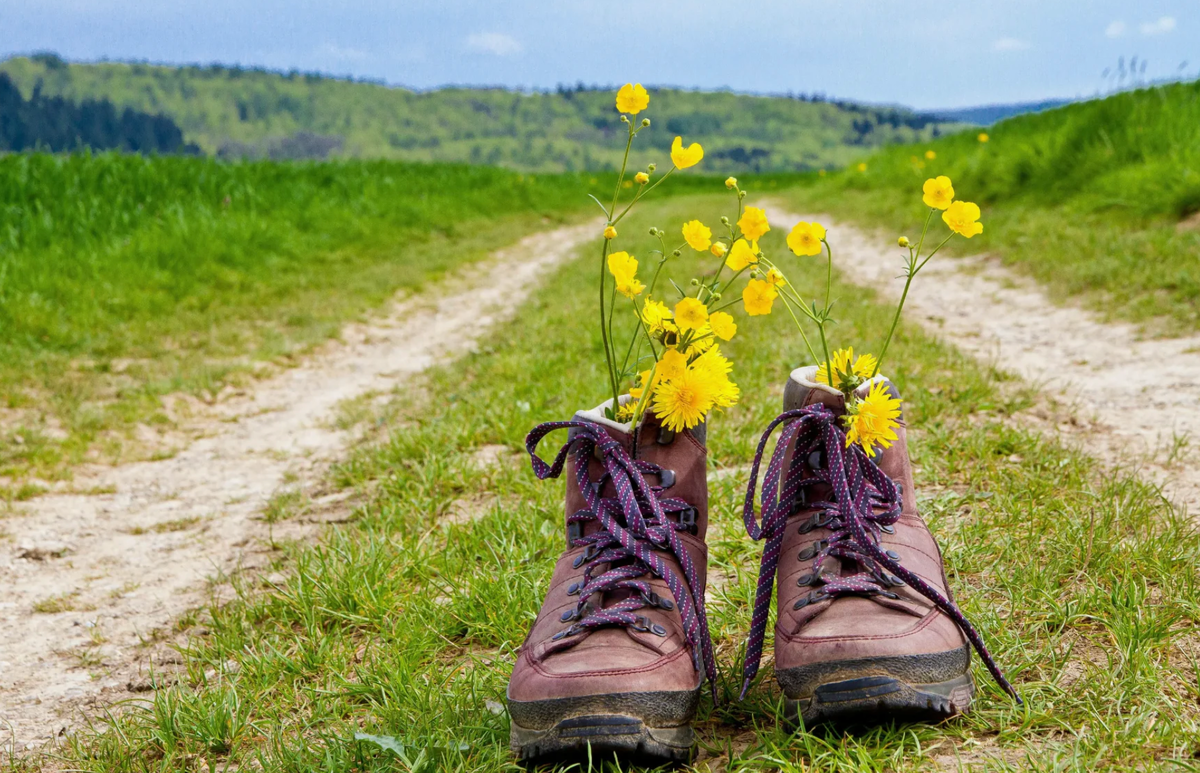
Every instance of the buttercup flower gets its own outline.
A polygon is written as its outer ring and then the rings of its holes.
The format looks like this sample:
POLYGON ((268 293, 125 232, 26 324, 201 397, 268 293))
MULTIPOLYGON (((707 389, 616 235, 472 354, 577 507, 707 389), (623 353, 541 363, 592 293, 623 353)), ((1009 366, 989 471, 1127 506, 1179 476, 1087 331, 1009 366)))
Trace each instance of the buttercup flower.
POLYGON ((723 257, 726 253, 727 249, 724 243, 717 241, 718 242, 713 242, 710 248, 710 252, 717 257, 723 257))
POLYGON ((664 352, 656 367, 655 371, 657 377, 666 380, 674 379, 683 374, 687 367, 687 356, 673 348, 668 348, 664 352))
POLYGON ((610 272, 619 284, 623 282, 627 283, 632 280, 636 273, 638 266, 637 260, 624 251, 618 251, 610 254, 607 259, 608 268, 610 272))
POLYGON ((674 315, 676 323, 681 330, 697 329, 704 325, 708 318, 707 307, 696 298, 687 297, 683 299, 675 306, 674 315))
POLYGON ((710 229, 702 224, 699 220, 691 220, 684 224, 682 231, 682 235, 689 246, 698 251, 703 251, 708 249, 711 243, 711 237, 712 233, 710 229))
POLYGON ((932 160, 936 158, 936 152, 930 149, 926 151, 924 155, 927 160, 932 160))
POLYGON ((609 225, 604 229, 603 234, 604 238, 608 240, 614 239, 617 235, 617 231, 613 226, 609 225))
POLYGON ((898 246, 903 247, 907 247, 911 244, 906 236, 900 236, 897 241, 898 242, 898 246))
POLYGON ((943 213, 942 218, 951 230, 967 238, 980 234, 983 230, 982 223, 977 222, 981 214, 978 206, 972 202, 954 201, 943 213))
POLYGON ((648 107, 649 99, 647 91, 640 84, 626 84, 619 89, 616 99, 616 107, 620 112, 635 115, 648 107))
POLYGON ((685 169, 695 165, 703 158, 703 147, 698 143, 693 143, 686 148, 682 147, 682 137, 676 136, 672 144, 670 156, 672 161, 677 168, 681 169, 685 169))
POLYGON ((868 167, 865 162, 862 162, 857 165, 857 170, 861 173, 865 173, 868 167))
POLYGON ((715 395, 711 379, 704 373, 689 368, 677 378, 659 383, 654 392, 653 405, 654 412, 666 427, 677 432, 694 427, 700 422, 715 403, 715 395))
POLYGON ((944 175, 926 180, 923 186, 923 201, 925 205, 935 209, 944 210, 950 206, 954 196, 954 190, 950 178, 944 175))
POLYGON ((735 271, 739 271, 758 261, 758 251, 757 242, 749 243, 744 239, 739 239, 734 242, 726 260, 726 266, 735 271))
POLYGON ((786 239, 789 249, 799 256, 812 256, 820 254, 822 247, 822 241, 826 235, 824 227, 818 223, 799 222, 793 228, 786 239))
POLYGON ((718 337, 725 341, 729 341, 735 334, 737 330, 737 326, 732 315, 722 311, 712 312, 709 318, 709 324, 714 334, 718 337))
POLYGON ((737 223, 745 239, 755 242, 771 229, 763 210, 755 207, 747 207, 737 223))
POLYGON ((751 279, 743 291, 743 301, 746 311, 749 316, 767 315, 771 313, 773 302, 778 295, 776 288, 769 282, 757 279, 751 279))
POLYGON ((835 351, 831 356, 835 375, 839 384, 830 380, 826 362, 820 365, 815 376, 815 381, 832 386, 839 386, 843 374, 852 374, 863 379, 869 378, 873 374, 877 364, 876 358, 870 354, 864 354, 854 358, 853 346, 835 351))
POLYGON ((765 280, 774 287, 784 286, 786 281, 782 273, 776 268, 771 268, 767 273, 765 280))
POLYGON ((653 300, 648 297, 643 305, 641 316, 643 322, 650 333, 657 334, 664 331, 669 324, 673 329, 672 313, 664 303, 653 300))
POLYGON ((978 136, 978 141, 981 143, 987 143, 989 140, 989 135, 985 132, 981 132, 978 136))
POLYGON ((641 185, 645 185, 649 180, 649 175, 644 172, 638 172, 635 176, 635 181, 641 185))
POLYGON ((726 178, 725 182, 725 186, 730 189, 737 187, 737 179, 733 176, 726 178))
POLYGON ((628 282, 617 282, 617 291, 629 298, 634 298, 639 295, 644 291, 645 287, 641 281, 635 278, 631 278, 628 282))
POLYGON ((900 401, 892 396, 884 381, 874 381, 864 398, 848 408, 848 412, 844 419, 847 426, 846 443, 848 448, 853 442, 861 445, 868 456, 875 456, 875 444, 885 449, 890 447, 893 441, 897 440, 895 429, 898 425, 898 418, 900 414, 900 401))

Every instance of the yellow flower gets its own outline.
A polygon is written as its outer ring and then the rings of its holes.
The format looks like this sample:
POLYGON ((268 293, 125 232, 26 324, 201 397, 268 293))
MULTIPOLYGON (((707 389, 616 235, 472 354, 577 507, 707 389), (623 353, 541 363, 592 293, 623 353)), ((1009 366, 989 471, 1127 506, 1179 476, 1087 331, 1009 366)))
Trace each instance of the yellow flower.
POLYGON ((840 385, 843 375, 852 374, 863 379, 870 378, 874 373, 877 363, 876 358, 870 354, 863 354, 855 359, 853 347, 836 350, 831 356, 834 373, 837 378, 837 383, 830 380, 826 362, 820 365, 815 376, 815 381, 836 387, 840 385))
POLYGON ((663 303, 652 299, 648 297, 643 305, 641 316, 643 322, 652 334, 660 333, 669 325, 674 326, 671 322, 672 314, 668 307, 663 303))
POLYGON ((928 179, 924 182, 922 200, 926 206, 936 209, 944 210, 948 208, 953 200, 954 192, 950 178, 944 175, 928 179))
POLYGON ((714 334, 718 337, 725 341, 729 341, 736 334, 737 326, 732 315, 722 311, 712 312, 709 318, 709 324, 714 334))
POLYGON ((704 325, 708 318, 707 306, 695 298, 688 297, 683 299, 674 307, 674 319, 681 330, 697 329, 704 325))
POLYGON ((789 234, 786 241, 789 248, 798 256, 812 256, 820 254, 822 250, 822 241, 826 235, 824 227, 818 223, 798 222, 789 234))
POLYGON ((693 220, 685 223, 682 229, 682 234, 689 246, 698 251, 703 251, 709 249, 712 231, 698 220, 693 220))
POLYGON ((733 176, 726 178, 725 182, 725 186, 729 189, 734 189, 737 185, 737 179, 733 176))
POLYGON ((897 241, 898 242, 898 246, 903 247, 907 247, 911 244, 906 236, 900 236, 897 241))
POLYGON ((718 346, 714 345, 691 364, 688 369, 703 376, 707 381, 713 396, 714 406, 718 408, 725 408, 734 405, 740 396, 740 389, 728 378, 733 366, 730 361, 721 354, 718 346))
POLYGON ((981 143, 987 143, 990 139, 988 134, 985 132, 981 132, 978 136, 978 141, 981 143))
POLYGON ((618 284, 631 282, 636 274, 638 263, 636 259, 624 251, 620 251, 609 254, 607 261, 608 269, 618 284))
POLYGON ((763 210, 755 207, 747 207, 737 223, 744 238, 753 242, 759 239, 771 229, 763 210))
POLYGON ((619 112, 635 115, 648 107, 649 99, 647 91, 639 84, 626 84, 619 89, 616 99, 616 106, 619 112))
POLYGON ((786 285, 786 281, 782 273, 778 269, 773 267, 766 273, 766 281, 773 286, 778 287, 786 285))
POLYGON ((857 171, 864 174, 867 170, 867 164, 864 162, 857 164, 857 171))
POLYGON ((613 226, 609 225, 603 230, 603 235, 606 240, 610 240, 616 238, 617 234, 616 230, 613 226))
POLYGON ((936 152, 932 150, 927 150, 924 155, 927 160, 932 160, 936 158, 936 152))
POLYGON ((738 239, 734 243, 726 259, 726 266, 735 271, 739 271, 752 264, 757 263, 758 259, 758 248, 756 242, 749 243, 744 239, 738 239))
POLYGON ((674 140, 671 147, 671 159, 675 166, 680 169, 685 169, 695 165, 703 159, 703 147, 698 143, 693 143, 686 148, 682 147, 682 138, 678 135, 674 140))
POLYGON ((635 399, 640 399, 646 388, 653 390, 661 380, 661 376, 656 369, 654 375, 653 382, 648 385, 647 382, 652 371, 648 369, 640 372, 639 377, 639 386, 629 390, 631 396, 635 399))
POLYGON ((635 181, 640 185, 645 185, 649 180, 649 175, 644 172, 638 172, 635 176, 635 181))
POLYGON ((716 397, 711 379, 704 372, 689 369, 675 379, 659 383, 655 389, 653 401, 653 410, 667 428, 677 432, 694 427, 702 421, 707 413, 714 405, 716 397))
POLYGON ((645 288, 642 282, 635 278, 631 278, 628 282, 617 282, 617 291, 629 298, 634 298, 642 293, 645 288))
POLYGON ((885 382, 881 380, 873 382, 866 396, 861 400, 851 405, 844 420, 848 428, 846 437, 847 447, 854 443, 860 444, 868 456, 875 456, 875 444, 887 449, 898 438, 895 430, 899 425, 897 420, 900 414, 900 401, 891 395, 885 382))
POLYGON ((749 316, 767 315, 771 313, 773 302, 779 293, 772 284, 766 281, 757 279, 751 279, 743 291, 743 300, 746 311, 749 316))
POLYGON ((718 241, 711 244, 710 251, 715 257, 723 257, 726 253, 727 249, 724 243, 718 241))
POLYGON ((679 377, 686 369, 688 364, 686 355, 673 348, 668 348, 664 352, 655 369, 656 377, 666 380, 670 380, 679 377))
POLYGON ((977 222, 981 214, 978 206, 974 203, 961 201, 954 201, 943 214, 942 218, 951 230, 967 238, 982 233, 983 229, 982 223, 977 222))

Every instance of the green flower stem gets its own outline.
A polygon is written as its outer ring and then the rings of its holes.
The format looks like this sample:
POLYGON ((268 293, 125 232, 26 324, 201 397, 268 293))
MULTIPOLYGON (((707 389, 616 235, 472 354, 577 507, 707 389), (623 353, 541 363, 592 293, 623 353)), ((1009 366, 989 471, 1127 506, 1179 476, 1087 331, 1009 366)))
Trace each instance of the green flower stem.
POLYGON ((622 220, 636 202, 643 198, 664 181, 677 169, 674 166, 669 170, 660 178, 651 185, 641 187, 635 197, 616 219, 610 223, 614 226, 622 220))
POLYGON ((931 207, 927 216, 918 245, 915 251, 910 254, 910 258, 906 268, 906 282, 888 333, 871 376, 872 379, 878 374, 884 358, 896 329, 914 277, 924 263, 917 265, 920 254, 934 211, 931 207))
POLYGON ((606 324, 605 303, 606 265, 609 242, 606 238, 603 242, 600 265, 599 299, 600 303, 600 325, 605 352, 607 369, 614 402, 614 412, 617 404, 618 388, 615 372, 615 354, 612 349, 606 324))
POLYGON ((784 305, 787 309, 798 329, 814 363, 818 363, 819 359, 812 347, 810 342, 799 320, 796 316, 786 295, 782 294, 779 297, 784 301, 784 305))

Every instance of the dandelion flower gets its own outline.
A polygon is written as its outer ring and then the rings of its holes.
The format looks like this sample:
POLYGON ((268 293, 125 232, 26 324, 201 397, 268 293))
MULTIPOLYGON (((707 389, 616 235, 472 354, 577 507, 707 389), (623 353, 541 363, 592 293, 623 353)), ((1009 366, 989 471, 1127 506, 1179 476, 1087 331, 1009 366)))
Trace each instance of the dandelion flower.
POLYGON ((756 316, 767 315, 771 313, 774 300, 778 296, 778 292, 772 284, 766 281, 757 279, 751 279, 743 291, 743 300, 746 311, 749 316, 756 316))
POLYGON ((744 239, 738 239, 733 244, 726 259, 726 266, 735 271, 739 271, 758 261, 758 248, 756 242, 748 242, 744 239))
POLYGON ((815 378, 816 382, 838 387, 842 376, 852 374, 863 379, 871 377, 874 373, 878 361, 872 354, 864 354, 855 358, 853 347, 836 350, 831 356, 834 373, 839 383, 830 380, 827 365, 829 363, 822 363, 818 369, 815 378))
POLYGON ((647 91, 641 84, 627 84, 619 89, 616 99, 616 107, 619 112, 635 115, 648 107, 649 99, 647 91))
POLYGON ((771 229, 763 210, 756 207, 747 207, 737 223, 745 239, 755 242, 771 229))
POLYGON ((955 201, 942 213, 942 218, 951 230, 967 238, 980 234, 983 230, 983 224, 978 222, 981 213, 979 207, 971 202, 955 201))
POLYGON ((712 233, 710 229, 702 224, 699 220, 691 220, 684 224, 682 231, 682 235, 689 246, 698 251, 703 251, 708 249, 711 243, 711 237, 712 233))
POLYGON ((733 366, 730 361, 721 354, 719 347, 714 345, 691 364, 689 369, 702 375, 707 381, 713 397, 714 407, 719 408, 726 408, 735 404, 740 396, 740 389, 728 378, 733 366))
POLYGON ((925 205, 934 209, 945 210, 951 205, 954 195, 954 190, 950 178, 944 175, 928 179, 924 182, 922 200, 925 205))
POLYGON ((826 235, 824 227, 818 223, 798 222, 787 236, 787 245, 792 252, 799 256, 812 256, 820 254, 822 247, 822 241, 826 235))
POLYGON ((715 335, 725 341, 729 341, 736 334, 737 326, 733 317, 726 312, 718 311, 712 313, 709 318, 709 324, 714 334, 715 335))
POLYGON ((888 449, 897 438, 895 430, 899 425, 898 419, 900 415, 900 400, 892 396, 885 381, 874 381, 863 399, 850 406, 847 414, 843 419, 847 426, 846 443, 848 448, 852 443, 858 443, 869 457, 875 455, 875 445, 888 449))
POLYGON ((683 299, 674 307, 674 319, 681 330, 697 329, 703 326, 708 319, 707 306, 695 298, 688 297, 683 299))
POLYGON ((676 167, 682 170, 695 165, 701 161, 703 157, 703 147, 698 143, 694 143, 685 148, 682 146, 682 137, 676 136, 672 144, 670 156, 672 161, 676 167))
POLYGON ((617 234, 616 230, 613 226, 609 225, 603 230, 603 235, 606 240, 610 240, 616 238, 617 234))
POLYGON ((713 389, 712 381, 705 372, 689 369, 675 379, 659 383, 655 389, 653 401, 653 411, 667 428, 677 432, 694 427, 702 421, 707 413, 714 405, 716 396, 713 389))

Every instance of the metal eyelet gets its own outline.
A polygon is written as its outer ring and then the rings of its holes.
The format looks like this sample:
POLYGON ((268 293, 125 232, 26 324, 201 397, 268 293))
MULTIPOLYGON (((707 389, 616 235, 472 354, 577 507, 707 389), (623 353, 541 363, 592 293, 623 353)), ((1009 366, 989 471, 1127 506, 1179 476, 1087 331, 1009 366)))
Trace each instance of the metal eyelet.
POLYGON ((881 525, 880 527, 881 531, 890 535, 895 533, 895 528, 890 525, 881 525))
POLYGON ((818 526, 818 516, 814 514, 814 515, 800 524, 799 531, 800 534, 805 534, 810 532, 818 526))
POLYGON ((807 606, 811 602, 807 595, 802 597, 794 604, 793 609, 794 611, 799 610, 807 606))
POLYGON ((574 582, 567 588, 566 594, 570 596, 578 595, 581 591, 583 583, 581 582, 574 582))
POLYGON ((668 445, 672 443, 676 435, 675 431, 664 426, 660 426, 657 436, 656 441, 659 445, 668 445))
POLYGON ((878 594, 890 599, 896 600, 900 599, 900 596, 893 592, 889 591, 879 591, 878 594))
POLYGON ((569 546, 575 541, 583 538, 583 522, 578 521, 567 524, 567 539, 569 546))
POLYGON ((666 628, 660 624, 656 623, 651 626, 651 632, 658 636, 662 637, 666 636, 667 632, 666 628))
POLYGON ((676 475, 675 471, 668 469, 662 469, 657 473, 660 481, 660 487, 664 489, 674 486, 676 481, 676 475))
POLYGON ((569 622, 575 620, 577 616, 577 610, 565 610, 560 617, 560 622, 569 622))
POLYGON ((679 523, 685 531, 695 535, 697 528, 698 510, 694 507, 691 507, 679 513, 679 523))
POLYGON ((820 540, 815 542, 810 546, 802 550, 799 554, 798 559, 802 561, 808 560, 814 558, 818 552, 825 548, 829 543, 825 540, 820 540))
POLYGON ((894 560, 899 561, 901 558, 900 554, 893 550, 888 550, 884 552, 888 557, 894 560))
POLYGON ((823 449, 819 449, 810 453, 807 458, 807 465, 811 471, 812 470, 822 469, 824 460, 824 454, 823 449))

